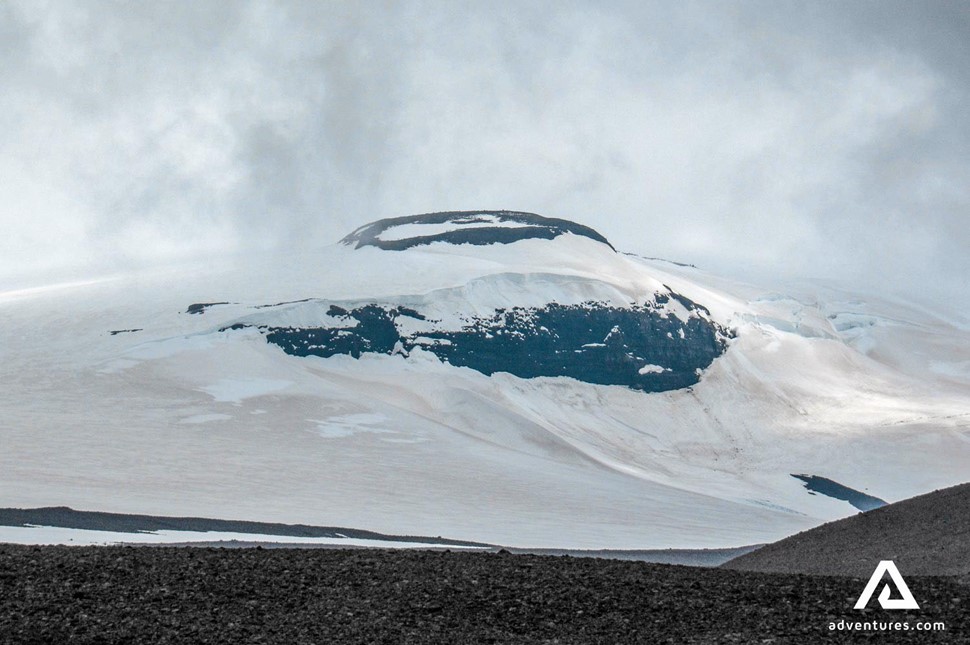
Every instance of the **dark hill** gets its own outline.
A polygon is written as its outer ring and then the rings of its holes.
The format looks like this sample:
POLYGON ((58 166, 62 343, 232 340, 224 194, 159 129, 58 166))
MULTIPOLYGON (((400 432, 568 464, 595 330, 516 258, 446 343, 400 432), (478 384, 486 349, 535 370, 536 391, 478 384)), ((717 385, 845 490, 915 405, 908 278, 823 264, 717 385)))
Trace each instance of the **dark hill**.
POLYGON ((722 567, 736 570, 868 577, 880 560, 893 560, 903 575, 939 575, 970 576, 970 483, 966 483, 909 499, 814 528, 761 548, 725 563, 722 567))

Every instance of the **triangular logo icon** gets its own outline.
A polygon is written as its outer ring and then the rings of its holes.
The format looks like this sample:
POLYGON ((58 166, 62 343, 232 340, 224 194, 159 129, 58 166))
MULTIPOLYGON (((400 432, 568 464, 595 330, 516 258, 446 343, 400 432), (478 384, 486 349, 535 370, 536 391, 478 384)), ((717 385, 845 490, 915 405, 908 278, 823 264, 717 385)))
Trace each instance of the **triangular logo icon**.
POLYGON ((877 587, 887 572, 895 585, 901 597, 894 599, 890 599, 891 591, 888 583, 884 586, 878 597, 880 605, 883 609, 919 609, 919 606, 893 561, 885 560, 879 563, 854 607, 856 609, 864 609, 868 604, 877 587))

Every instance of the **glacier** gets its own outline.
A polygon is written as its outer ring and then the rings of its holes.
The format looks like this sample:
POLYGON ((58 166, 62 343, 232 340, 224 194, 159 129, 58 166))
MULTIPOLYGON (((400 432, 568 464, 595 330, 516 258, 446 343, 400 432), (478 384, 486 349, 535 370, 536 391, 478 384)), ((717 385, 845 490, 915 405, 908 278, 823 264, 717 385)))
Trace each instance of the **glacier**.
POLYGON ((818 477, 890 502, 961 482, 970 467, 970 389, 968 327, 955 322, 960 313, 936 311, 917 303, 816 283, 750 284, 687 266, 620 253, 605 240, 557 224, 532 237, 523 232, 542 223, 507 211, 483 211, 380 224, 372 237, 395 242, 446 235, 391 250, 373 244, 339 243, 311 252, 250 254, 0 294, 0 507, 69 506, 84 510, 345 526, 398 535, 434 535, 520 547, 637 549, 729 547, 767 542, 857 511, 847 501, 809 493, 792 472, 818 477), (530 349, 492 343, 501 328, 538 339, 558 331, 543 315, 568 310, 569 326, 588 317, 591 331, 565 333, 544 348, 564 358, 530 370, 530 349), (363 352, 359 308, 395 309, 389 346, 363 352), (359 336, 339 352, 337 331, 359 336), (478 362, 467 359, 468 347, 487 354, 478 362), (631 342, 628 327, 652 331, 631 342), (326 343, 309 336, 310 330, 331 335, 326 343), (619 324, 623 340, 607 336, 619 324))

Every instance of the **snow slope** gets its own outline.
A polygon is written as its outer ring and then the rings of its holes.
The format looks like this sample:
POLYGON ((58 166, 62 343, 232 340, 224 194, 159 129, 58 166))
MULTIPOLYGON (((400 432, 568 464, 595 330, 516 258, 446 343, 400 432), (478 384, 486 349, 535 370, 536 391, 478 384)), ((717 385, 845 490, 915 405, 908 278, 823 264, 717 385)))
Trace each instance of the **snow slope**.
MULTIPOLYGON (((364 547, 371 548, 417 549, 444 548, 439 545, 423 542, 345 538, 281 536, 232 532, 209 531, 205 532, 169 530, 135 533, 41 526, 0 526, 0 543, 21 544, 60 544, 74 546, 98 546, 122 544, 231 546, 235 544, 265 544, 295 546, 322 546, 344 548, 364 547)), ((447 545, 448 550, 482 550, 482 547, 447 545)))
POLYGON ((891 502, 963 481, 970 470, 970 350, 967 328, 912 303, 883 300, 822 285, 746 285, 666 262, 625 255, 594 238, 565 232, 550 239, 521 239, 507 244, 424 244, 399 251, 336 244, 314 254, 235 258, 129 276, 0 293, 0 507, 67 506, 88 510, 347 526, 393 534, 434 535, 515 546, 624 549, 728 547, 770 541, 856 511, 843 501, 809 493, 792 474, 818 475, 891 502), (656 393, 562 377, 523 378, 446 364, 431 352, 296 357, 268 341, 257 325, 329 325, 323 301, 425 302, 446 322, 455 311, 488 313, 502 307, 597 301, 628 307, 673 291, 709 309, 711 319, 737 335, 691 387, 656 393), (195 314, 185 313, 191 303, 222 303, 195 314))

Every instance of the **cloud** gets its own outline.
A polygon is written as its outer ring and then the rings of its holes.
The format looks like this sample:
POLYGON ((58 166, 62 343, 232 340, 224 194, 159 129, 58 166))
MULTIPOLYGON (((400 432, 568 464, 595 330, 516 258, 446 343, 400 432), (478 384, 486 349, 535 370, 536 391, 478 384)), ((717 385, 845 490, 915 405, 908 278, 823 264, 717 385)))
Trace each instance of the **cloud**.
POLYGON ((970 13, 962 4, 855 3, 848 6, 767 2, 721 3, 382 3, 18 3, 0 8, 0 177, 0 276, 23 278, 53 267, 131 267, 215 252, 331 243, 366 220, 441 209, 513 208, 578 219, 630 248, 728 271, 767 271, 810 277, 838 277, 851 287, 961 294, 970 268, 969 119, 970 56, 964 37, 970 13))

